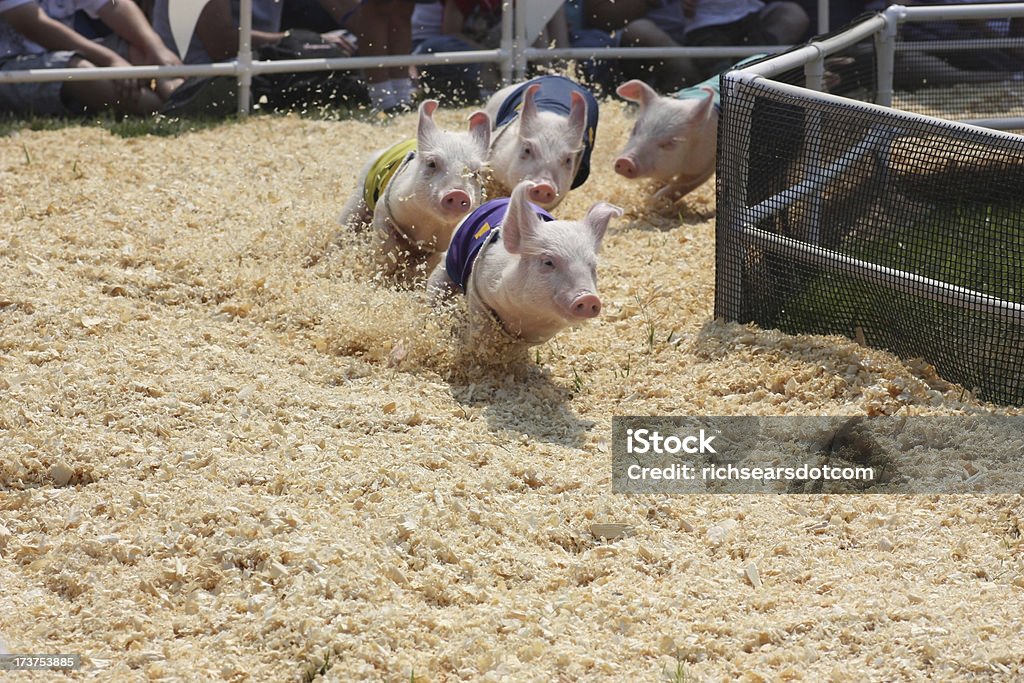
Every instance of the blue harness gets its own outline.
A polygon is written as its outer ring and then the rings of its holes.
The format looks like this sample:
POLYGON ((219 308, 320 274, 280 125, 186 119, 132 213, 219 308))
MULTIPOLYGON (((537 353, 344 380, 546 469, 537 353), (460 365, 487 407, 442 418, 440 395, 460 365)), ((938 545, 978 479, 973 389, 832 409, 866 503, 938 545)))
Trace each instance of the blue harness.
MULTIPOLYGON (((445 268, 451 280, 465 293, 475 258, 485 244, 497 240, 500 234, 500 227, 508 211, 509 198, 501 198, 486 202, 468 215, 459 226, 453 236, 446 255, 445 268)), ((555 220, 551 214, 538 206, 528 203, 536 215, 546 222, 555 220)))
POLYGON ((518 116, 525 90, 533 84, 539 84, 540 88, 535 95, 535 103, 539 111, 548 111, 567 117, 571 110, 571 92, 578 92, 583 96, 587 106, 587 120, 583 138, 584 150, 571 189, 577 188, 587 180, 590 170, 590 158, 595 139, 598 120, 598 103, 590 91, 564 76, 544 75, 530 80, 517 87, 504 101, 498 111, 494 125, 495 129, 505 125, 513 120, 518 116))

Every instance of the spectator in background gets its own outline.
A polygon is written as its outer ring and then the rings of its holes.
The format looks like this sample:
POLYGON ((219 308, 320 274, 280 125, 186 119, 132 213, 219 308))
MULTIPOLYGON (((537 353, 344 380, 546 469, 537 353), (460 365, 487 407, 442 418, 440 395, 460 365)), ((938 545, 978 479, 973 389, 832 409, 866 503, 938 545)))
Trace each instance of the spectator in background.
MULTIPOLYGON (((500 47, 501 31, 501 0, 445 0, 442 4, 442 17, 439 34, 429 35, 427 26, 421 24, 420 29, 424 36, 415 49, 416 54, 427 54, 492 49, 500 47)), ((479 102, 495 90, 498 80, 498 75, 491 64, 459 64, 455 65, 433 65, 420 68, 420 84, 428 96, 447 102, 466 103, 479 102)))
MULTIPOLYGON (((681 0, 583 0, 584 21, 591 26, 614 32, 622 46, 647 47, 680 47, 683 43, 686 21, 681 0)), ((664 92, 673 91, 701 80, 692 59, 685 57, 673 57, 655 61, 641 60, 624 60, 623 69, 629 78, 638 78, 646 81, 653 87, 664 92)))
MULTIPOLYGON (((894 83, 898 88, 913 89, 931 86, 937 87, 968 83, 995 82, 1006 80, 1021 80, 1024 76, 1024 54, 1018 49, 987 49, 975 47, 971 49, 949 51, 901 50, 896 53, 894 83)), ((900 27, 900 39, 908 42, 917 41, 925 43, 933 41, 1024 37, 1024 20, 1018 19, 988 21, 984 20, 908 22, 900 27)), ((899 4, 912 5, 976 4, 982 0, 907 0, 899 4)), ((881 11, 894 2, 875 0, 866 4, 869 11, 881 11)))
MULTIPOLYGON (((0 0, 0 55, 4 71, 43 68, 120 67, 136 64, 180 64, 178 57, 164 46, 137 5, 127 0, 40 0, 0 0), (74 13, 82 9, 91 17, 101 21, 113 31, 106 44, 88 39, 73 29, 74 13)), ((108 109, 119 113, 146 114, 155 112, 180 79, 159 80, 154 90, 148 82, 126 79, 111 80, 0 84, 0 110, 21 115, 61 115, 108 109)))
MULTIPOLYGON (((853 20, 867 12, 866 5, 869 0, 830 0, 828 6, 829 32, 835 31, 847 25, 853 20)), ((807 41, 819 33, 818 26, 818 0, 796 0, 808 16, 808 28, 798 42, 807 41)), ((901 4, 910 4, 905 2, 901 4)))
MULTIPOLYGON (((157 33, 168 48, 177 52, 185 64, 195 64, 235 60, 239 49, 240 0, 209 0, 202 8, 187 46, 177 45, 172 31, 169 11, 172 0, 153 0, 152 21, 157 33)), ((170 115, 188 114, 211 115, 222 115, 233 109, 233 103, 237 98, 235 79, 231 77, 195 77, 187 80, 174 92, 161 112, 170 115)), ((288 33, 281 28, 282 4, 279 0, 253 0, 251 44, 255 51, 277 45, 288 33)), ((319 39, 335 47, 339 55, 352 55, 355 48, 345 32, 319 33, 319 39)), ((341 0, 356 6, 359 0, 341 0)), ((254 86, 259 76, 253 79, 254 86)))
POLYGON ((427 1, 418 1, 414 7, 411 24, 411 34, 413 49, 417 47, 428 38, 441 35, 444 11, 444 3, 440 0, 431 0, 427 1))
MULTIPOLYGON (((181 46, 176 44, 170 25, 169 7, 172 0, 154 0, 152 22, 154 28, 167 47, 175 51, 186 64, 206 63, 231 60, 237 56, 239 45, 239 29, 240 0, 209 0, 202 9, 189 45, 181 46)), ((284 37, 285 33, 281 26, 283 4, 278 0, 254 0, 252 20, 252 48, 257 48, 278 42, 284 37)), ((351 54, 353 46, 334 33, 328 33, 322 36, 325 40, 338 44, 351 54)))
MULTIPOLYGON (((589 26, 583 0, 568 0, 563 4, 569 46, 573 48, 594 48, 617 47, 621 44, 621 36, 615 32, 589 26)), ((622 74, 617 60, 592 58, 584 61, 579 65, 583 75, 582 80, 594 87, 602 94, 610 95, 622 80, 622 74)))
MULTIPOLYGON (((355 15, 355 32, 359 39, 359 55, 366 56, 409 55, 412 51, 411 24, 414 5, 413 0, 363 0, 355 15)), ((413 83, 407 66, 366 69, 365 73, 372 105, 375 110, 387 113, 409 111, 414 108, 413 83)))
MULTIPOLYGON (((412 18, 414 6, 426 0, 284 0, 283 23, 288 28, 305 28, 324 33, 333 33, 339 30, 351 30, 357 38, 359 56, 376 56, 407 55, 412 52, 412 18)), ((412 110, 414 106, 414 86, 408 66, 364 69, 364 75, 367 82, 373 110, 389 113, 412 110)))
MULTIPOLYGON (((439 34, 430 34, 430 14, 422 15, 415 29, 419 33, 414 53, 421 54, 495 49, 500 47, 502 30, 502 0, 444 0, 439 34)), ((447 102, 470 103, 485 100, 498 87, 499 75, 492 63, 482 64, 434 65, 420 68, 420 84, 428 95, 447 102)), ((534 43, 535 46, 565 46, 570 43, 563 10, 560 6, 534 43)))
MULTIPOLYGON (((782 1, 765 3, 760 0, 742 0, 726 3, 715 0, 684 0, 684 13, 687 18, 684 41, 691 46, 789 45, 798 42, 809 28, 809 16, 797 2, 782 1)), ((699 60, 698 65, 702 78, 707 78, 726 69, 735 62, 735 58, 699 60)))

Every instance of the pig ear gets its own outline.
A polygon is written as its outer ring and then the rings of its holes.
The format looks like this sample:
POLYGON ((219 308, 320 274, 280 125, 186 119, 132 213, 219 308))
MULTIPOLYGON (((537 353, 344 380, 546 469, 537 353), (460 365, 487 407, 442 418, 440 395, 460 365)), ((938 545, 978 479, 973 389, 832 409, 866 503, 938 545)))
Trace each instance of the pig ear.
POLYGON ((485 154, 489 148, 491 133, 491 120, 488 114, 483 111, 475 111, 469 118, 469 129, 473 139, 477 141, 485 154))
POLYGON ((629 101, 638 102, 641 106, 645 106, 653 99, 657 97, 657 94, 645 81, 633 79, 619 86, 616 91, 619 96, 629 101))
POLYGON ((709 87, 703 86, 700 88, 707 93, 707 96, 701 100, 700 107, 696 110, 695 115, 700 119, 705 119, 710 115, 715 98, 715 91, 709 87))
POLYGON ((540 89, 540 84, 534 84, 527 87, 524 93, 522 105, 520 113, 520 135, 523 137, 531 137, 530 132, 533 127, 537 117, 537 111, 535 101, 536 92, 540 89))
POLYGON ((620 217, 623 213, 623 209, 604 201, 596 203, 591 207, 583 221, 584 225, 589 228, 593 235, 595 240, 595 245, 599 247, 609 224, 610 219, 620 217))
POLYGON ((538 219, 528 202, 528 194, 533 184, 526 180, 518 184, 513 190, 505 217, 501 227, 501 234, 504 246, 508 252, 514 254, 521 253, 524 242, 536 233, 538 219))
POLYGON ((587 103, 583 96, 577 91, 573 91, 571 95, 571 103, 569 120, 570 124, 570 134, 573 140, 578 140, 582 143, 586 127, 587 115, 587 103))
POLYGON ((430 147, 438 131, 438 128, 433 120, 432 116, 434 112, 438 107, 438 102, 435 100, 424 100, 419 107, 419 117, 417 131, 417 144, 420 149, 430 147))

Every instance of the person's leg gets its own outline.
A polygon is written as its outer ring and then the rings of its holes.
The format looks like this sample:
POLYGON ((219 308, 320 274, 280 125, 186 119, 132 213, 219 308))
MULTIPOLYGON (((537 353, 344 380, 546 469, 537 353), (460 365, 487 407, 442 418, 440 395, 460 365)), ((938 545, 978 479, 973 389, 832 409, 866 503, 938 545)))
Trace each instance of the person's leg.
MULTIPOLYGON (((741 44, 742 40, 735 36, 731 25, 725 25, 709 26, 691 31, 686 34, 686 46, 725 46, 741 44)), ((698 71, 699 80, 703 80, 712 76, 731 66, 734 60, 730 58, 708 58, 694 60, 698 71)))
MULTIPOLYGON (((596 58, 583 61, 579 66, 582 71, 585 80, 604 94, 612 94, 615 88, 623 80, 618 60, 613 60, 596 58)), ((619 36, 599 29, 582 29, 578 31, 570 32, 570 47, 592 48, 615 47, 619 45, 619 36)))
MULTIPOLYGON (((65 101, 69 100, 82 106, 88 111, 112 110, 118 113, 137 115, 152 114, 160 108, 162 100, 152 89, 140 87, 135 80, 96 80, 94 81, 70 81, 64 84, 61 93, 65 101)), ((91 62, 77 55, 68 62, 69 68, 88 68, 94 66, 91 62)))
MULTIPOLYGON (((676 90, 686 85, 698 82, 700 74, 693 61, 687 57, 675 57, 651 62, 654 66, 651 70, 654 75, 654 87, 663 91, 676 90)), ((642 18, 631 22, 623 29, 621 44, 625 46, 654 47, 679 47, 679 43, 674 40, 650 19, 642 18)))
MULTIPOLYGON (((353 27, 359 42, 359 55, 367 57, 384 56, 389 54, 388 44, 390 36, 390 25, 389 12, 392 5, 385 0, 369 0, 360 6, 353 18, 353 27)), ((371 68, 364 71, 372 106, 377 110, 385 111, 394 107, 397 101, 391 87, 388 68, 371 68)))
POLYGON ((796 43, 803 37, 809 27, 809 16, 797 2, 769 2, 761 11, 758 17, 761 30, 774 38, 774 44, 785 45, 796 43))
MULTIPOLYGON (((444 103, 457 103, 476 102, 480 100, 481 69, 479 64, 463 64, 443 65, 439 64, 419 67, 419 82, 426 95, 439 100, 444 103)), ((457 36, 441 35, 424 40, 415 50, 415 54, 426 54, 467 51, 475 48, 457 36)))
MULTIPOLYGON (((61 95, 65 83, 58 82, 22 82, 0 83, 0 113, 5 113, 23 116, 65 116, 75 112, 61 95)), ((56 68, 67 68, 73 52, 55 52, 49 53, 20 55, 0 62, 0 70, 5 71, 56 68)))
POLYGON ((280 30, 285 31, 292 29, 304 29, 314 31, 318 33, 327 33, 344 27, 339 26, 337 22, 318 0, 279 0, 283 2, 280 30))
POLYGON ((1018 80, 1021 76, 1008 71, 978 70, 964 70, 945 60, 946 52, 942 57, 924 52, 908 51, 897 53, 895 65, 894 84, 898 89, 915 90, 928 87, 946 87, 969 83, 985 83, 1018 80))
MULTIPOLYGON (((389 15, 389 55, 407 55, 412 53, 412 14, 414 7, 414 0, 393 0, 390 4, 392 10, 389 15)), ((412 108, 413 96, 413 86, 408 67, 404 66, 390 67, 387 71, 396 99, 396 107, 403 108, 412 108)))
MULTIPOLYGON (((97 41, 125 58, 133 65, 143 65, 152 64, 145 52, 125 40, 116 34, 111 34, 97 40, 97 41)), ((180 77, 156 79, 155 90, 163 103, 171 93, 184 83, 185 79, 180 77)))

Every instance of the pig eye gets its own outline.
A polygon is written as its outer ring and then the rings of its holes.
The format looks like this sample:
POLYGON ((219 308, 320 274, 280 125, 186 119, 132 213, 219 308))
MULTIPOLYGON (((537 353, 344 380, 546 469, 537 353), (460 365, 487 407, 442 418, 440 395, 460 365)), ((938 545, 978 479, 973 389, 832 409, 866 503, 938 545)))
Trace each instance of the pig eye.
POLYGON ((432 170, 436 170, 437 166, 437 162, 433 159, 429 159, 426 163, 427 167, 432 170))
POLYGON ((525 144, 522 149, 521 156, 523 159, 532 157, 532 148, 529 144, 525 144))
POLYGON ((671 150, 675 148, 676 144, 675 140, 668 140, 659 143, 658 147, 663 150, 671 150))
POLYGON ((555 262, 553 258, 549 256, 543 256, 542 259, 542 265, 546 268, 551 270, 555 269, 555 262))
POLYGON ((573 162, 573 158, 570 154, 570 156, 566 156, 563 161, 563 165, 567 167, 571 167, 573 162))

